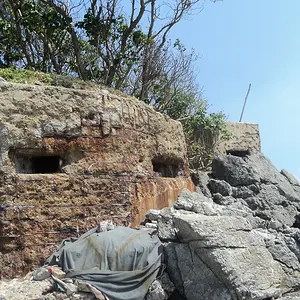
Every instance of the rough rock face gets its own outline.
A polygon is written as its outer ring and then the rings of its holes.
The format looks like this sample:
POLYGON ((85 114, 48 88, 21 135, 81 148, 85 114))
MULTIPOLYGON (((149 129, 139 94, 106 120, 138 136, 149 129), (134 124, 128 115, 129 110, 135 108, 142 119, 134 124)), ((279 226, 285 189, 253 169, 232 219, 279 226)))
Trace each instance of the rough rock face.
POLYGON ((165 243, 165 255, 168 273, 179 292, 189 300, 242 300, 300 299, 300 206, 300 184, 293 176, 286 171, 279 173, 269 160, 261 153, 246 157, 238 157, 230 155, 217 157, 214 161, 211 174, 198 173, 195 177, 200 185, 197 192, 183 191, 173 206, 148 214, 148 220, 156 220, 160 237, 165 243))
POLYGON ((23 300, 30 299, 39 299, 42 295, 44 293, 49 290, 52 286, 49 280, 39 281, 32 281, 28 279, 22 280, 14 279, 10 281, 0 281, 0 299, 6 300, 15 299, 23 300))
POLYGON ((78 236, 101 221, 112 219, 116 224, 137 226, 149 208, 160 208, 170 205, 177 197, 182 188, 193 189, 193 185, 189 178, 184 137, 181 124, 156 112, 149 106, 136 100, 114 95, 105 90, 92 90, 88 91, 56 87, 25 85, 0 82, 0 277, 11 277, 29 270, 32 265, 40 265, 62 239, 74 235, 78 236))
POLYGON ((80 292, 77 291, 73 293, 68 294, 61 292, 53 291, 53 283, 51 279, 47 279, 42 281, 36 281, 28 279, 14 279, 10 281, 4 281, 0 282, 0 300, 56 300, 95 300, 96 298, 92 293, 80 292))

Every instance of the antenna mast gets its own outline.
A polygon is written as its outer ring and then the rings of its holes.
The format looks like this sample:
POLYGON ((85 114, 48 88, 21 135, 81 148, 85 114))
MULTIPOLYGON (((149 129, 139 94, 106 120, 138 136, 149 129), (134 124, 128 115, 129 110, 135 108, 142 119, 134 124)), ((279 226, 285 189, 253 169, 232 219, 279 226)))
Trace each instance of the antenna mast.
POLYGON ((245 107, 247 102, 248 96, 250 92, 251 87, 251 83, 250 82, 248 89, 245 99, 243 107, 240 118, 239 122, 243 121, 242 120, 243 115, 245 107))

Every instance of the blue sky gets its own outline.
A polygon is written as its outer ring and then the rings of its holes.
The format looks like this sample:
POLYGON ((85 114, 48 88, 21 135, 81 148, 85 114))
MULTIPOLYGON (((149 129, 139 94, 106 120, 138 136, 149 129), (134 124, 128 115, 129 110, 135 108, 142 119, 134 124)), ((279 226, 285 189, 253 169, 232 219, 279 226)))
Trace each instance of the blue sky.
POLYGON ((298 133, 300 129, 300 7, 300 0, 225 0, 214 3, 207 1, 203 11, 189 20, 182 21, 173 31, 172 38, 178 37, 187 48, 194 48, 201 57, 197 63, 200 70, 198 79, 204 90, 204 96, 212 106, 213 111, 223 110, 228 116, 230 121, 238 121, 249 82, 252 87, 242 121, 259 124, 262 143, 262 152, 269 157, 279 170, 284 168, 300 178, 300 162, 299 155, 300 141, 298 133))

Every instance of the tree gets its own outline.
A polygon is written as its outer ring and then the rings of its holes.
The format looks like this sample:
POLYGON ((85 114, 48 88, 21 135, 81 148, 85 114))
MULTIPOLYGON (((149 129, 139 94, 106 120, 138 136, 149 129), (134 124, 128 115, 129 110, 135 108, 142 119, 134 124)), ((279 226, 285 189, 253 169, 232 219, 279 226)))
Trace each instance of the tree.
POLYGON ((113 0, 114 1, 105 0, 92 0, 90 3, 82 21, 78 22, 76 26, 84 31, 88 44, 93 47, 97 56, 93 59, 98 62, 94 67, 93 79, 98 80, 100 77, 104 84, 118 88, 121 88, 126 80, 129 73, 134 69, 138 67, 143 69, 143 74, 145 74, 149 63, 145 59, 153 49, 153 43, 159 52, 166 44, 168 34, 173 27, 185 16, 200 8, 201 10, 201 0, 176 0, 164 2, 157 0, 131 0, 131 9, 127 14, 123 11, 119 1, 113 0))
POLYGON ((194 66, 197 59, 197 55, 195 55, 194 51, 188 52, 178 39, 177 39, 173 45, 168 41, 163 48, 156 44, 149 46, 143 55, 142 67, 133 70, 127 78, 135 85, 126 91, 153 106, 157 110, 166 114, 175 119, 185 117, 189 112, 186 106, 190 106, 190 99, 198 100, 202 94, 196 82, 197 70, 194 66), (184 105, 182 100, 186 100, 184 105))
MULTIPOLYGON (((155 0, 94 0, 74 2, 67 0, 0 0, 0 35, 1 41, 0 48, 1 66, 15 65, 29 69, 62 74, 71 73, 85 80, 90 79, 120 89, 133 68, 140 67, 146 72, 148 65, 146 61, 141 66, 140 62, 153 50, 153 43, 158 51, 164 47, 168 40, 168 34, 174 26, 186 16, 192 13, 199 12, 202 8, 203 0, 171 0, 167 1, 155 0), (124 11, 123 4, 131 5, 129 11, 124 11)), ((144 89, 140 92, 143 98, 144 89)))
POLYGON ((0 57, 2 66, 10 66, 15 65, 22 68, 52 73, 63 74, 70 72, 70 65, 72 65, 73 53, 73 49, 70 44, 70 37, 65 29, 70 21, 59 14, 51 7, 43 5, 42 1, 24 0, 2 0, 0 14, 0 57))

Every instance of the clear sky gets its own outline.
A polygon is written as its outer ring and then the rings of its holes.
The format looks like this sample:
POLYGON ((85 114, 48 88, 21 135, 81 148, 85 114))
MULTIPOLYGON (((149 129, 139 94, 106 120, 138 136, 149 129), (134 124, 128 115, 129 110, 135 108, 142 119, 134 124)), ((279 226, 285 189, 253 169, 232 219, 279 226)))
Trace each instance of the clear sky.
POLYGON ((207 1, 203 11, 189 20, 183 21, 173 30, 172 38, 178 37, 187 48, 194 48, 201 57, 197 63, 200 70, 198 81, 204 87, 204 96, 212 106, 213 111, 223 110, 231 121, 238 122, 249 83, 253 84, 242 121, 259 124, 262 143, 262 152, 269 157, 278 169, 287 169, 300 179, 300 140, 299 136, 300 124, 300 0, 224 0, 214 3, 207 1))

